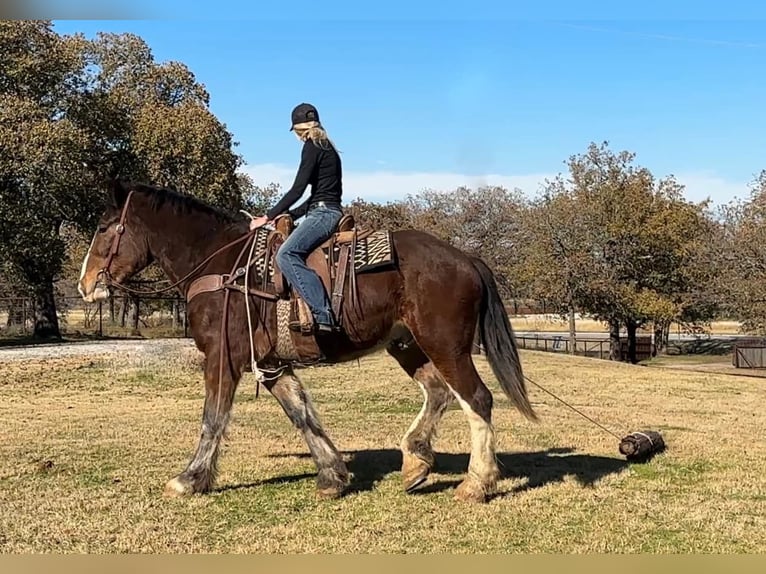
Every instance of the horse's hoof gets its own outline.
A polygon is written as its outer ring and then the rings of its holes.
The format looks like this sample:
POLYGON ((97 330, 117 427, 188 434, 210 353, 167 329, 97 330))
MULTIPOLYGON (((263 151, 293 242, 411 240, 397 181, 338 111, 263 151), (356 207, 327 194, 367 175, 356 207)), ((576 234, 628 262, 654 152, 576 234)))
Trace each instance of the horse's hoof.
POLYGON ((341 497, 349 481, 348 471, 343 467, 338 468, 329 468, 321 470, 317 477, 317 482, 316 487, 318 498, 329 500, 336 499, 341 497))
POLYGON ((194 489, 192 485, 186 482, 183 482, 179 477, 175 477, 166 483, 164 491, 165 497, 172 498, 176 498, 188 496, 194 493, 194 489))
POLYGON ((410 454, 404 454, 402 470, 402 480, 405 492, 410 492, 416 489, 424 483, 432 470, 432 465, 418 457, 410 454))
POLYGON ((325 488, 318 488, 316 492, 319 499, 324 500, 335 500, 341 498, 344 488, 334 487, 327 487, 325 488))
POLYGON ((485 503, 487 501, 492 489, 482 485, 476 480, 471 478, 467 478, 458 485, 454 496, 455 500, 463 502, 478 503, 485 503))

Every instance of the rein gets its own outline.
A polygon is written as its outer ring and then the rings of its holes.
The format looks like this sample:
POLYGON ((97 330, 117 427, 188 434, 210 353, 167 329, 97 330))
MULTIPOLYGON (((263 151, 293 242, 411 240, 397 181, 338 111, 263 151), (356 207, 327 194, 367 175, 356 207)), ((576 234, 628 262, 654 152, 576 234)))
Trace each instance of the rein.
MULTIPOLYGON (((103 277, 106 285, 137 295, 153 295, 163 293, 176 288, 193 276, 218 255, 236 245, 245 242, 229 274, 209 274, 198 278, 187 288, 186 295, 187 304, 196 295, 205 292, 224 290, 224 306, 221 322, 219 354, 218 391, 216 411, 219 409, 223 376, 224 353, 228 355, 229 346, 227 333, 230 295, 232 288, 244 293, 250 338, 251 367, 257 378, 256 398, 264 375, 257 367, 256 363, 249 304, 249 295, 275 301, 279 299, 277 295, 248 287, 247 281, 249 276, 249 269, 253 262, 266 255, 269 248, 268 245, 255 256, 253 254, 257 229, 250 230, 242 236, 224 245, 209 255, 182 278, 167 287, 153 290, 144 290, 134 289, 114 280, 110 272, 110 268, 115 256, 118 252, 120 242, 124 233, 128 207, 135 190, 131 190, 126 198, 105 265, 99 272, 97 277, 103 277), (238 266, 247 249, 249 239, 253 240, 246 265, 238 266), (238 285, 235 281, 244 274, 245 286, 238 285)), ((231 358, 229 354, 228 361, 231 370, 231 358)))
MULTIPOLYGON (((110 272, 110 268, 113 260, 118 251, 121 238, 125 230, 125 222, 130 200, 135 191, 131 189, 123 207, 120 218, 105 266, 99 271, 98 276, 104 278, 103 282, 107 285, 135 295, 156 295, 173 290, 189 279, 198 272, 207 264, 218 255, 238 244, 249 239, 255 235, 256 230, 251 230, 242 236, 224 245, 208 256, 188 273, 179 280, 164 288, 151 290, 145 290, 135 289, 114 280, 110 272)), ((252 289, 248 289, 252 294, 270 299, 277 299, 272 294, 252 289)), ((237 277, 235 263, 235 269, 228 277, 237 277)), ((265 249, 258 254, 256 258, 265 255, 265 249)), ((242 257, 242 252, 237 261, 242 257)))

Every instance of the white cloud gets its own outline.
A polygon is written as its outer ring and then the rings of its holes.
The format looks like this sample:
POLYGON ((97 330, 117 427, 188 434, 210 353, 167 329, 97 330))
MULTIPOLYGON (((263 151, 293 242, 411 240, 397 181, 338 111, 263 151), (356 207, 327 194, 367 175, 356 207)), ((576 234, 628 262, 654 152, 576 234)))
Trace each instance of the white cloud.
MULTIPOLYGON (((385 201, 401 199, 410 194, 416 194, 424 189, 451 190, 461 186, 474 188, 487 185, 497 185, 510 189, 517 188, 530 197, 536 195, 546 179, 552 179, 555 174, 501 174, 469 175, 447 172, 398 172, 382 169, 368 172, 350 171, 344 172, 344 201, 350 201, 358 197, 370 201, 385 201)), ((748 194, 747 182, 738 182, 725 179, 711 172, 690 172, 676 174, 676 179, 686 187, 685 194, 689 200, 700 201, 708 197, 716 204, 726 203, 736 197, 743 198, 748 194)), ((285 192, 292 185, 296 168, 277 164, 255 164, 244 167, 244 171, 249 174, 257 185, 264 186, 272 182, 279 183, 285 192)))
MULTIPOLYGON (((518 188, 530 196, 536 193, 540 184, 544 182, 548 174, 504 175, 493 174, 483 175, 469 175, 445 172, 396 172, 388 170, 376 170, 371 172, 345 171, 343 177, 344 199, 349 201, 358 197, 372 201, 383 201, 400 199, 428 188, 447 191, 462 186, 475 187, 487 185, 503 186, 510 189, 518 188)), ((292 185, 296 168, 273 164, 257 164, 248 166, 243 170, 249 174, 257 185, 264 186, 272 182, 279 183, 285 191, 292 185)))
POLYGON ((734 181, 726 179, 708 171, 701 171, 675 174, 677 181, 685 186, 685 197, 692 201, 701 201, 708 198, 716 205, 726 204, 734 199, 746 199, 750 192, 748 181, 734 181))

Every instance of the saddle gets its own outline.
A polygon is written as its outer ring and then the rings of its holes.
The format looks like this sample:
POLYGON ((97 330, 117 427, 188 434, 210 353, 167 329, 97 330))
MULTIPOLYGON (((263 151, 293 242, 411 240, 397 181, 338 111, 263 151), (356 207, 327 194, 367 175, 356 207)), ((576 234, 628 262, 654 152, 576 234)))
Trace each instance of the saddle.
MULTIPOLYGON (((314 324, 313 316, 305 302, 285 280, 276 260, 278 249, 295 229, 294 221, 288 213, 274 219, 274 229, 260 228, 231 243, 226 247, 245 241, 230 274, 205 274, 191 282, 186 294, 187 302, 202 293, 221 291, 227 293, 224 305, 228 305, 228 293, 234 290, 254 296, 260 301, 261 308, 266 301, 276 302, 276 353, 284 360, 314 360, 322 354, 313 335, 314 324), (247 286, 239 281, 249 273, 251 279, 247 286), (253 258, 247 255, 249 250, 253 258)), ((317 273, 330 299, 333 313, 340 324, 344 324, 344 301, 347 284, 353 308, 358 308, 357 274, 396 265, 396 258, 391 231, 384 229, 358 229, 352 215, 346 213, 340 220, 332 236, 316 248, 306 259, 307 266, 317 273)))
MULTIPOLYGON (((351 214, 344 214, 340 220, 333 235, 310 254, 306 260, 306 265, 319 276, 330 299, 333 313, 337 320, 341 321, 342 306, 347 278, 350 284, 352 297, 356 299, 356 278, 354 257, 358 241, 372 235, 373 231, 369 229, 361 230, 356 227, 355 220, 351 214)), ((295 229, 294 221, 288 213, 277 217, 274 221, 275 228, 267 237, 267 256, 273 268, 273 282, 276 294, 283 300, 289 300, 293 305, 293 315, 291 323, 304 333, 313 332, 313 317, 308 306, 292 287, 287 284, 276 260, 276 254, 279 248, 295 229)))

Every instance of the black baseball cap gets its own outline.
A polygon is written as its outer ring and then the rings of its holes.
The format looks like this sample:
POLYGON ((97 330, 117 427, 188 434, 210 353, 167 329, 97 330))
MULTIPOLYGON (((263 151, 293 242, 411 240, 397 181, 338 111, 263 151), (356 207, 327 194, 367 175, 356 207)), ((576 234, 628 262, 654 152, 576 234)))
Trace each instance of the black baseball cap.
POLYGON ((319 121, 319 115, 317 109, 312 104, 306 103, 301 103, 294 108, 291 115, 292 123, 290 130, 291 132, 293 130, 295 125, 301 123, 312 121, 319 121))

